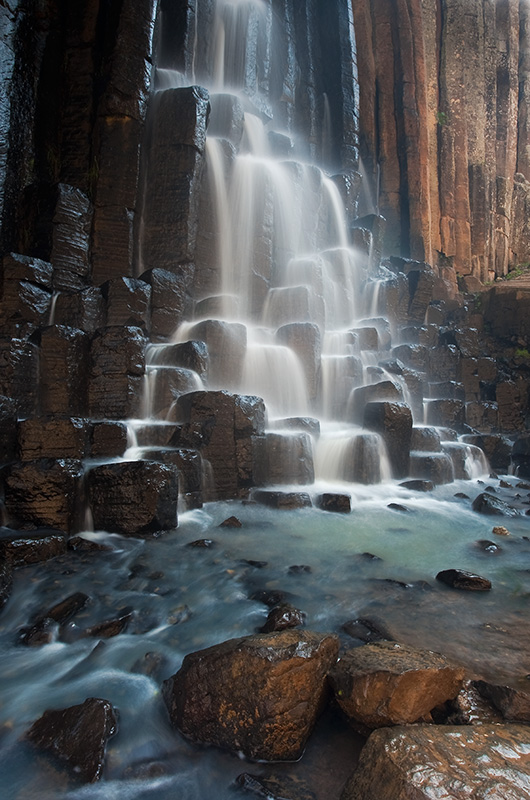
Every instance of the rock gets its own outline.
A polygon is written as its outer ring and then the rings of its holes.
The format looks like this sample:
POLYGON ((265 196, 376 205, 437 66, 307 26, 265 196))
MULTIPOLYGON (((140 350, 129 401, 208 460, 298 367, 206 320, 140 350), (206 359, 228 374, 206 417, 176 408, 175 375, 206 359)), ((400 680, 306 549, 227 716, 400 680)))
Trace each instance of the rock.
POLYGON ((101 289, 106 305, 106 326, 130 326, 137 327, 145 331, 148 329, 151 292, 150 286, 143 280, 125 277, 118 277, 101 284, 101 289))
POLYGON ((313 571, 309 565, 293 565, 288 568, 287 573, 290 575, 310 574, 313 571))
POLYGON ((481 433, 480 435, 472 434, 466 434, 461 438, 465 442, 480 447, 484 452, 492 468, 501 472, 507 473, 511 462, 512 444, 508 437, 498 434, 491 434, 481 433))
POLYGON ((292 417, 279 420, 275 423, 278 428, 283 428, 294 431, 305 432, 316 438, 320 435, 320 421, 317 419, 309 417, 292 417))
POLYGON ((17 405, 15 400, 4 396, 0 396, 0 464, 4 464, 13 461, 15 457, 17 441, 17 405))
POLYGON ((242 524, 240 520, 235 516, 231 516, 222 522, 218 527, 227 528, 241 528, 242 524))
POLYGON ((109 458, 118 457, 123 455, 128 446, 128 433, 127 426, 124 422, 114 421, 103 421, 94 423, 91 427, 89 448, 91 458, 109 458))
POLYGON ((506 527, 502 526, 497 526, 493 527, 492 532, 494 535, 503 536, 508 536, 511 534, 510 533, 506 527))
POLYGON ((444 726, 417 725, 375 731, 370 737, 363 751, 356 771, 343 790, 341 800, 424 800, 432 798, 433 787, 440 787, 448 800, 467 797, 482 800, 489 798, 513 798, 519 800, 530 797, 528 789, 530 770, 530 728, 519 725, 444 726))
POLYGON ((187 543, 186 546, 201 549, 208 549, 213 547, 217 544, 214 540, 208 539, 200 539, 187 543))
POLYGON ((354 483, 361 483, 367 485, 381 482, 381 438, 379 434, 375 433, 360 433, 355 435, 351 444, 346 461, 343 478, 354 483))
POLYGON ((391 509, 392 510, 404 513, 410 513, 410 509, 400 504, 391 502, 393 503, 391 503, 387 504, 387 508, 391 509))
POLYGON ((208 350, 206 344, 202 341, 190 340, 182 343, 172 344, 161 346, 152 351, 150 363, 155 366, 180 367, 196 372, 198 376, 202 378, 206 377, 208 366, 208 350))
POLYGON ((504 719, 511 721, 530 723, 530 695, 527 693, 512 687, 492 684, 482 680, 473 681, 473 686, 477 689, 481 696, 492 702, 495 707, 500 711, 504 719))
POLYGON ((426 480, 416 479, 414 480, 408 480, 400 483, 399 485, 402 487, 412 491, 427 492, 434 490, 434 483, 430 480, 426 480))
POLYGON ((428 424, 431 425, 460 429, 465 421, 465 403, 457 399, 437 399, 428 401, 426 415, 428 424))
POLYGON ((87 368, 89 341, 88 335, 79 329, 58 325, 53 325, 41 331, 40 342, 40 407, 42 415, 75 416, 84 416, 87 408, 87 368))
POLYGON ((51 643, 56 640, 58 631, 58 624, 53 620, 49 618, 42 618, 30 626, 20 629, 19 634, 19 643, 28 647, 39 647, 51 643))
POLYGON ((209 319, 195 324, 188 333, 193 340, 202 340, 206 345, 209 357, 208 362, 208 377, 210 385, 216 386, 235 387, 240 385, 247 346, 247 333, 246 326, 242 324, 209 319))
POLYGON ((111 704, 106 700, 95 698, 89 698, 81 704, 61 710, 47 710, 32 726, 24 737, 40 748, 51 753, 70 767, 74 773, 87 782, 93 782, 102 777, 107 740, 117 732, 117 719, 111 704))
POLYGON ((388 401, 403 402, 403 390, 398 384, 388 380, 384 380, 354 389, 348 401, 348 414, 352 422, 359 423, 362 421, 366 405, 371 402, 388 401))
POLYGON ((412 426, 412 415, 410 409, 405 403, 389 402, 371 402, 366 405, 364 415, 364 427, 379 433, 385 442, 393 473, 396 478, 407 477, 409 470, 409 457, 412 426))
POLYGON ((487 540, 478 540, 474 543, 474 547, 481 551, 485 553, 492 554, 498 554, 502 552, 502 548, 501 548, 495 543, 491 541, 487 540))
POLYGON ((177 527, 178 477, 176 468, 148 461, 109 463, 96 467, 89 471, 87 478, 88 496, 96 529, 128 535, 141 535, 159 532, 177 527))
POLYGON ((444 583, 453 588, 471 591, 489 591, 492 587, 490 581, 478 575, 459 569, 449 569, 441 571, 436 575, 436 579, 444 583))
POLYGON ((411 450, 416 451, 437 452, 441 452, 441 441, 439 429, 432 427, 413 427, 411 437, 411 450))
POLYGON ((259 470, 258 485, 270 485, 287 484, 306 485, 314 482, 314 470, 312 444, 310 436, 303 432, 278 432, 265 433, 264 439, 259 444, 260 454, 258 458, 259 470))
POLYGON ((310 322, 295 322, 279 327, 276 333, 277 342, 290 348, 298 357, 303 368, 306 379, 308 395, 310 399, 316 398, 319 388, 322 343, 320 329, 317 324, 310 322))
POLYGON ((90 369, 88 395, 90 417, 97 419, 125 419, 139 417, 143 380, 145 369, 145 350, 147 341, 141 329, 133 326, 112 326, 98 330, 92 342, 90 352, 90 369))
POLYGON ((483 514, 515 517, 520 513, 514 508, 500 498, 494 496, 487 492, 485 492, 478 495, 472 503, 472 509, 477 512, 483 514))
POLYGON ((325 700, 326 692, 326 675, 336 660, 338 652, 338 639, 334 636, 290 630, 235 639, 186 656, 180 670, 163 684, 163 694, 172 724, 190 739, 224 747, 236 752, 241 750, 248 758, 264 760, 293 760, 299 758, 325 700))
POLYGON ((351 497, 348 495, 332 493, 326 493, 321 495, 320 495, 317 501, 317 506, 322 510, 341 513, 351 513, 351 497))
POLYGON ((453 462, 451 458, 447 453, 441 452, 430 453, 424 452, 410 452, 410 475, 415 478, 424 479, 431 482, 435 485, 440 485, 450 483, 454 480, 454 475, 453 462))
POLYGON ((69 418, 63 419, 36 418, 21 420, 18 425, 18 448, 19 456, 22 461, 30 461, 42 458, 56 458, 83 459, 87 454, 88 434, 88 424, 86 420, 78 418, 69 418))
POLYGON ((26 532, 15 531, 5 528, 0 530, 0 555, 7 560, 14 566, 19 566, 42 562, 66 552, 67 547, 65 534, 58 531, 46 530, 26 532))
POLYGON ((9 598, 12 588, 12 568, 11 561, 4 556, 0 562, 0 610, 3 608, 9 598))
POLYGON ((261 633, 269 633, 284 630, 290 628, 294 628, 304 625, 306 614, 286 602, 272 608, 268 615, 265 623, 260 630, 261 633))
POLYGON ((110 552, 114 549, 112 547, 80 536, 73 536, 68 541, 68 549, 77 552, 110 552))
POLYGON ((371 620, 364 618, 358 618, 347 622, 342 625, 341 629, 350 636, 363 642, 368 643, 385 640, 391 640, 394 638, 379 623, 375 623, 371 620))
POLYGON ((67 290, 84 288, 88 282, 90 267, 89 251, 93 209, 88 197, 78 188, 60 182, 55 189, 55 209, 52 222, 52 243, 50 257, 53 267, 53 283, 54 289, 67 290))
MULTIPOLYGON (((19 416, 32 416, 36 413, 37 407, 39 380, 39 356, 40 352, 36 344, 9 336, 0 337, 0 395, 15 399, 19 416)), ((68 414, 73 413, 73 409, 69 409, 68 414)))
POLYGON ((189 291, 189 277, 187 270, 179 270, 178 275, 166 269, 155 268, 145 272, 140 276, 141 280, 146 282, 151 288, 151 313, 150 320, 151 336, 154 341, 164 341, 173 334, 179 325, 190 305, 189 291))
POLYGON ((330 672, 329 679, 338 704, 348 716, 370 728, 375 728, 414 722, 423 718, 436 706, 456 696, 460 690, 464 676, 464 669, 450 664, 444 656, 393 642, 379 641, 346 652, 330 672))
POLYGON ((62 625, 69 620, 79 611, 86 607, 90 600, 89 596, 81 592, 76 592, 53 606, 44 613, 42 617, 49 618, 62 625))
POLYGON ((154 448, 152 450, 146 449, 144 453, 144 458, 177 467, 179 479, 179 496, 185 503, 187 509, 202 508, 202 493, 203 465, 201 455, 194 450, 181 448, 182 449, 170 448, 166 449, 154 448))
POLYGON ((81 461, 74 459, 39 459, 34 461, 14 463, 10 468, 6 479, 5 498, 6 507, 11 519, 17 522, 17 527, 45 527, 70 533, 76 525, 80 511, 80 497, 83 469, 81 461))
POLYGON ((235 780, 237 787, 258 797, 265 798, 268 800, 317 800, 316 795, 306 786, 304 782, 292 777, 286 775, 282 775, 278 778, 253 775, 249 773, 241 773, 235 780))
POLYGON ((82 634, 83 638, 93 637, 103 639, 111 638, 118 635, 126 630, 133 617, 132 613, 128 612, 116 618, 103 621, 92 626, 84 630, 82 634))

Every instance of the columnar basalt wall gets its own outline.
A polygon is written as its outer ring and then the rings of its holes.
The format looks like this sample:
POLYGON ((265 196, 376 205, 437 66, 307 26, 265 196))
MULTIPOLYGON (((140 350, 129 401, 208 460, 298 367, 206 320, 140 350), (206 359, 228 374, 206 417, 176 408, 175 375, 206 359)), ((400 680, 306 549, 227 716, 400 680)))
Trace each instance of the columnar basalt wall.
POLYGON ((389 222, 386 249, 443 266, 449 261, 461 275, 471 275, 482 281, 505 275, 511 267, 529 260, 528 239, 521 235, 521 218, 527 201, 528 157, 528 4, 514 0, 400 0, 353 0, 360 85, 360 148, 362 161, 374 188, 379 209, 389 222))

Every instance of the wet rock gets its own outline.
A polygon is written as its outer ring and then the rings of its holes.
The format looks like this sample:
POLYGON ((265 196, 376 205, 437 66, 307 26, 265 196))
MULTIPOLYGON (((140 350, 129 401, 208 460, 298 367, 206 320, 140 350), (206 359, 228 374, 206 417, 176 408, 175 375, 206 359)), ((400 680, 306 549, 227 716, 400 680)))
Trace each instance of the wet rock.
POLYGON ((133 664, 131 671, 133 673, 145 675, 155 680, 159 679, 163 669, 167 666, 167 658, 159 652, 154 651, 147 653, 133 664))
POLYGON ((88 287, 82 291, 72 292, 60 292, 56 297, 54 323, 62 326, 76 328, 86 333, 92 334, 104 324, 104 302, 100 287, 88 287))
POLYGON ((312 571, 311 567, 307 565, 293 565, 288 568, 287 573, 290 575, 299 575, 310 574, 312 571))
POLYGON ((484 798, 490 796, 522 798, 528 795, 528 777, 530 773, 530 759, 528 752, 530 741, 529 729, 521 725, 440 726, 417 725, 374 731, 364 748, 356 771, 343 790, 340 800, 404 800, 411 797, 424 800, 432 796, 432 786, 447 786, 448 775, 452 785, 458 788, 453 796, 484 798))
POLYGON ((491 434, 481 433, 480 435, 472 434, 466 434, 462 437, 462 441, 478 447, 483 450, 492 468, 504 473, 508 472, 511 463, 512 443, 507 437, 500 434, 491 434))
POLYGON ((93 339, 90 351, 90 370, 88 396, 90 415, 96 419, 126 419, 140 416, 141 392, 145 367, 145 350, 147 342, 141 330, 137 327, 125 326, 112 326, 98 331, 93 339))
POLYGON ((21 461, 30 461, 42 458, 57 458, 82 459, 87 455, 88 427, 87 420, 78 418, 56 419, 36 418, 38 419, 26 419, 19 422, 18 427, 18 451, 21 461))
POLYGON ((483 514, 513 517, 519 515, 518 511, 500 498, 494 496, 487 492, 485 492, 478 495, 472 503, 472 509, 477 512, 483 514))
POLYGON ((342 625, 341 629, 350 636, 363 642, 368 643, 386 640, 392 640, 393 638, 380 623, 376 623, 371 620, 364 618, 358 618, 347 622, 342 625))
POLYGON ((465 421, 465 405, 463 401, 452 399, 439 399, 435 400, 430 400, 427 405, 427 424, 445 427, 461 428, 465 421))
POLYGON ((205 539, 200 539, 187 543, 186 547, 191 547, 199 549, 209 549, 215 547, 216 543, 214 540, 203 538, 205 539))
POLYGON ((49 618, 62 625, 71 619, 76 613, 85 608, 90 601, 90 597, 82 592, 76 592, 53 606, 42 615, 46 618, 49 618))
POLYGON ((393 473, 396 478, 407 477, 409 470, 409 457, 412 426, 412 415, 409 407, 405 403, 387 402, 371 402, 366 405, 364 413, 364 427, 380 434, 385 442, 393 473))
POLYGON ((249 488, 256 483, 254 475, 258 467, 256 459, 256 443, 264 433, 265 417, 265 407, 260 397, 235 395, 222 391, 193 392, 178 399, 179 412, 184 423, 179 436, 179 445, 186 448, 197 449, 203 458, 209 462, 212 468, 215 493, 218 499, 227 499, 245 496, 249 488))
POLYGON ((105 639, 114 637, 125 631, 133 618, 133 614, 129 612, 116 618, 103 621, 88 628, 83 631, 82 636, 85 638, 95 637, 96 638, 105 639))
POLYGON ((318 437, 320 434, 320 423, 318 419, 307 417, 293 417, 276 421, 277 427, 294 431, 305 432, 314 437, 318 437))
POLYGON ((150 319, 151 338, 155 341, 163 341, 170 337, 178 327, 190 305, 189 290, 189 277, 184 269, 177 274, 165 269, 154 268, 141 274, 140 279, 148 284, 151 290, 150 319))
POLYGON ((57 325, 44 328, 40 336, 40 406, 42 415, 75 416, 84 416, 87 408, 87 368, 89 342, 87 334, 75 328, 57 325))
POLYGON ((17 441, 17 405, 15 400, 0 395, 0 464, 7 463, 14 460, 15 456, 17 441))
POLYGON ((149 401, 149 416, 164 421, 176 421, 178 417, 176 404, 179 397, 183 395, 194 391, 201 387, 196 374, 187 369, 170 367, 162 368, 154 368, 148 367, 147 376, 151 389, 149 401))
POLYGON ((241 528, 242 524, 240 520, 235 516, 231 516, 225 520, 221 523, 220 523, 219 527, 226 528, 241 528))
POLYGON ((396 503, 389 503, 386 507, 392 510, 404 513, 410 513, 410 509, 400 504, 396 503))
POLYGON ((53 620, 49 618, 42 618, 30 626, 22 628, 19 632, 18 639, 19 643, 28 647, 39 647, 51 643, 56 640, 58 632, 58 624, 53 620))
POLYGON ((259 632, 266 633, 304 626, 306 614, 286 602, 272 608, 267 617, 267 620, 259 632))
POLYGON ((249 773, 241 773, 235 780, 236 786, 246 792, 268 800, 316 800, 316 795, 306 786, 304 782, 292 777, 286 775, 282 775, 278 778, 253 775, 249 773))
POLYGON ((150 363, 156 366, 177 367, 181 367, 192 371, 202 378, 206 376, 208 368, 208 350, 206 344, 202 341, 190 340, 186 342, 162 346, 156 349, 152 354, 150 363))
POLYGON ((110 546, 81 536, 73 536, 68 541, 68 549, 73 551, 82 553, 87 552, 110 552, 114 549, 110 546))
POLYGON ((55 189, 55 209, 52 222, 52 239, 50 259, 54 267, 53 276, 53 283, 54 289, 67 290, 84 288, 88 282, 90 266, 89 255, 90 236, 93 212, 91 203, 87 196, 78 188, 60 182, 55 189))
POLYGON ((109 458, 118 457, 123 455, 128 446, 128 433, 127 426, 124 422, 114 421, 103 421, 94 423, 91 427, 89 449, 91 458, 109 458))
POLYGON ((11 561, 2 554, 2 558, 0 562, 0 610, 3 608, 10 596, 12 588, 12 566, 11 561))
POLYGON ((106 305, 106 326, 130 326, 137 327, 145 331, 148 329, 151 292, 150 286, 144 280, 123 277, 112 279, 102 284, 101 289, 106 305))
POLYGON ((454 472, 452 459, 445 453, 410 452, 410 475, 415 478, 422 478, 437 485, 451 483, 454 479, 454 472))
POLYGON ((473 681, 473 685, 478 691, 480 695, 490 701, 501 713, 505 720, 530 723, 530 694, 509 686, 492 684, 482 680, 473 681))
POLYGON ((497 544, 491 541, 487 540, 478 540, 474 543, 474 547, 483 552, 487 554, 491 554, 496 555, 500 554, 503 550, 497 544))
POLYGON ((163 695, 173 724, 188 738, 243 752, 248 758, 268 760, 293 760, 300 756, 318 715, 322 709, 326 694, 326 674, 335 662, 338 654, 338 639, 332 636, 291 630, 236 639, 186 656, 180 671, 163 683, 163 695))
POLYGON ((53 267, 51 263, 38 258, 14 253, 10 253, 3 256, 3 273, 4 287, 7 282, 25 282, 30 283, 45 289, 51 290, 52 286, 53 267))
POLYGON ((384 380, 376 383, 354 389, 348 403, 348 410, 351 414, 352 421, 360 423, 362 421, 366 404, 371 402, 386 401, 394 401, 399 402, 403 401, 403 392, 402 388, 392 381, 384 380))
POLYGON ((407 367, 421 371, 426 371, 429 363, 429 350, 425 345, 403 344, 393 348, 392 352, 392 356, 400 361, 407 367))
POLYGON ((28 282, 22 281, 4 281, 1 315, 3 328, 15 335, 27 336, 47 323, 51 304, 51 293, 47 290, 28 282))
POLYGON ((375 728, 414 722, 426 716, 436 706, 457 695, 462 685, 465 669, 450 664, 444 656, 430 651, 420 650, 394 642, 378 641, 346 652, 330 672, 329 679, 339 706, 348 716, 370 728, 375 728))
POLYGON ((47 710, 32 726, 24 736, 39 748, 49 752, 67 765, 86 782, 93 782, 102 777, 107 741, 117 730, 117 720, 114 710, 108 701, 97 698, 89 698, 81 704, 60 710, 47 710))
POLYGON ((312 506, 311 498, 307 493, 301 492, 282 492, 263 490, 254 491, 252 497, 258 502, 273 508, 287 510, 310 507, 312 506))
POLYGON ((510 533, 506 527, 502 526, 497 526, 493 527, 492 532, 494 535, 503 536, 508 536, 511 534, 510 533))
POLYGON ((26 532, 14 531, 3 527, 0 531, 0 555, 14 566, 19 566, 46 561, 64 553, 67 548, 65 535, 61 532, 48 530, 26 532))
POLYGON ((371 433, 361 433, 356 435, 352 442, 345 465, 344 475, 344 479, 350 481, 367 485, 381 482, 381 438, 379 434, 371 433))
POLYGON ((416 479, 414 480, 408 480, 400 483, 399 485, 402 487, 412 491, 428 492, 434 490, 434 483, 430 480, 426 480, 416 479))
POLYGON ((347 495, 332 493, 324 493, 317 498, 317 506, 322 510, 340 513, 347 513, 351 512, 351 497, 347 495))
POLYGON ((211 96, 211 115, 208 127, 208 133, 209 135, 228 140, 238 148, 243 134, 244 116, 244 111, 241 101, 236 95, 225 93, 217 93, 211 96))
POLYGON ((179 497, 185 501, 187 509, 201 508, 203 503, 202 496, 203 463, 200 454, 194 450, 181 448, 145 450, 144 457, 149 460, 158 461, 164 464, 173 465, 178 469, 179 483, 179 497))
POLYGON ((249 599, 262 603, 269 607, 273 607, 285 602, 287 596, 285 592, 278 590, 268 590, 258 590, 251 595, 249 599))
POLYGON ((439 429, 432 427, 413 427, 411 437, 411 451, 430 452, 441 452, 441 439, 439 429))
POLYGON ((87 478, 88 494, 96 529, 128 535, 141 535, 159 532, 177 527, 178 480, 177 471, 174 467, 147 461, 107 463, 89 471, 87 478))
POLYGON ((260 454, 258 458, 259 468, 257 481, 259 485, 270 485, 287 484, 306 485, 314 482, 314 472, 312 443, 309 435, 305 433, 285 433, 266 433, 259 446, 260 454))
POLYGON ((10 519, 17 522, 16 527, 28 528, 35 527, 48 527, 59 531, 72 532, 80 512, 80 497, 83 469, 81 461, 73 459, 39 459, 39 460, 15 463, 9 469, 6 480, 5 503, 10 519))
POLYGON ((320 329, 318 325, 308 322, 294 322, 279 328, 276 333, 276 338, 278 342, 292 349, 298 357, 303 368, 306 379, 309 398, 314 399, 317 395, 319 387, 320 375, 321 351, 322 346, 320 329))
POLYGON ((436 579, 444 583, 453 588, 458 589, 472 591, 489 591, 492 587, 490 581, 478 575, 459 569, 451 569, 441 571, 436 575, 436 579))
POLYGON ((241 380, 245 355, 247 347, 247 334, 246 327, 239 323, 231 323, 219 320, 205 320, 194 325, 189 332, 189 336, 193 339, 205 342, 209 356, 208 367, 208 377, 211 385, 221 385, 229 388, 238 386, 241 380))
POLYGON ((519 435, 513 446, 512 453, 512 461, 515 466, 517 476, 525 478, 530 478, 530 435, 526 433, 519 435))

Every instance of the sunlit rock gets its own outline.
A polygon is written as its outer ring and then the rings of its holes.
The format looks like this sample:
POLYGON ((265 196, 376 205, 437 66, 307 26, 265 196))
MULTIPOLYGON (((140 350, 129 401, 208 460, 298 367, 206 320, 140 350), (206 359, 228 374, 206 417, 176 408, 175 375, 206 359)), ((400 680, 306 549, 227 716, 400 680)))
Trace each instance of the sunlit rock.
POLYGON ((393 642, 379 641, 349 651, 342 656, 330 674, 330 682, 340 707, 351 718, 370 728, 375 728, 414 722, 426 716, 437 705, 455 697, 461 689, 465 669, 450 664, 444 656, 393 642))
POLYGON ((427 405, 426 416, 427 424, 431 425, 451 427, 460 429, 465 420, 465 405, 462 401, 455 399, 434 399, 429 401, 427 405))
POLYGON ((190 739, 242 752, 249 758, 268 760, 291 760, 299 758, 326 699, 326 675, 338 656, 338 638, 330 635, 290 630, 235 639, 186 656, 180 670, 163 684, 163 694, 172 724, 190 739))
POLYGON ((72 771, 86 782, 93 782, 102 778, 107 740, 117 732, 117 719, 113 708, 108 701, 97 698, 89 698, 81 704, 60 710, 47 710, 32 726, 25 734, 25 738, 39 748, 50 753, 68 766, 72 771))
POLYGON ((447 798, 471 797, 481 800, 491 797, 521 799, 530 797, 528 790, 530 775, 530 728, 521 725, 439 726, 417 725, 379 730, 372 733, 363 751, 356 771, 343 790, 340 800, 407 800, 412 797, 418 800, 428 800, 438 788, 447 798))

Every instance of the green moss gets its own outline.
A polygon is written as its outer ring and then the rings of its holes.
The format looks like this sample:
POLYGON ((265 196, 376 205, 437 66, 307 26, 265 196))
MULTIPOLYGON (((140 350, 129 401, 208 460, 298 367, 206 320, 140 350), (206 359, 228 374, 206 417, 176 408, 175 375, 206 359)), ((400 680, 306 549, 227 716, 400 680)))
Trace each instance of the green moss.
POLYGON ((515 356, 519 358, 530 359, 530 352, 525 348, 517 348, 515 351, 515 356))
POLYGON ((446 112, 442 111, 438 111, 436 115, 438 125, 443 126, 447 124, 448 124, 448 116, 446 112))

